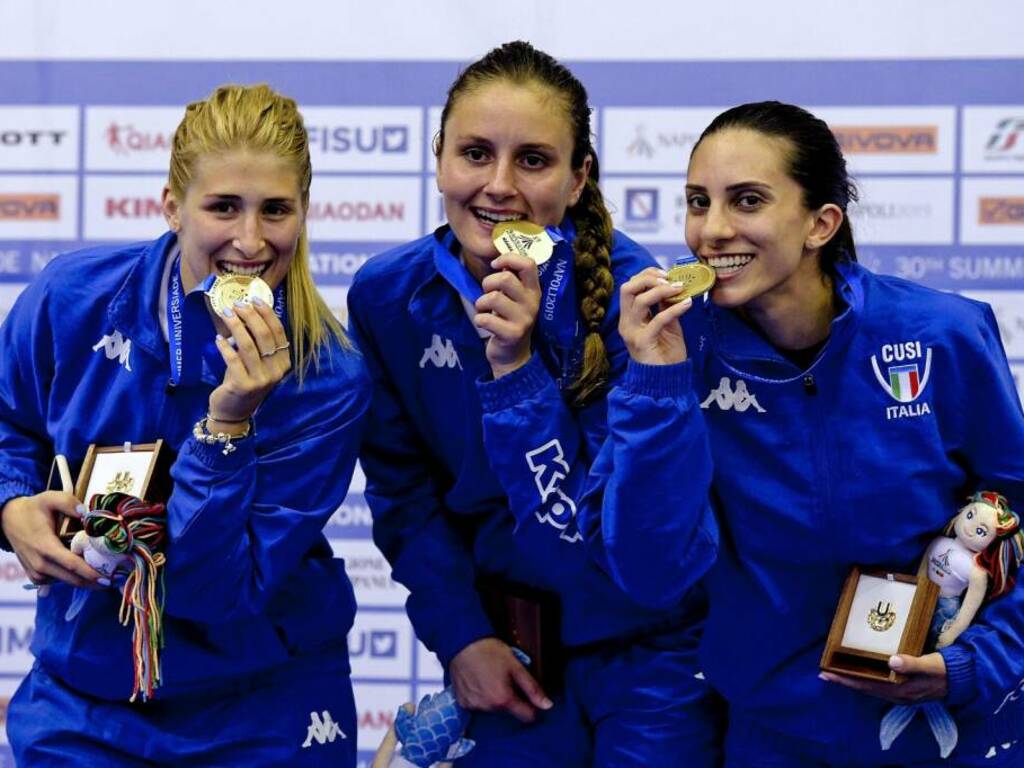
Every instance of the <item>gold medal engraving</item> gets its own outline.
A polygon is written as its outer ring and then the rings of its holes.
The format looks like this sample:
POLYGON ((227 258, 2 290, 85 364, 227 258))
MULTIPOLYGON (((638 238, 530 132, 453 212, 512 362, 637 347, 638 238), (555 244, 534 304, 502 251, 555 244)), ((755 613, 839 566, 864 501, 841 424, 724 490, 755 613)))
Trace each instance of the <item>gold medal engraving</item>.
POLYGON ((870 610, 868 615, 867 622, 870 628, 878 632, 884 632, 890 629, 894 625, 896 618, 896 614, 892 607, 891 603, 886 603, 884 606, 880 600, 878 605, 870 610))
POLYGON ((268 285, 260 278, 238 275, 220 275, 215 281, 206 295, 214 312, 219 315, 223 315, 224 309, 231 307, 237 302, 248 304, 257 297, 268 306, 273 306, 273 293, 268 285))
POLYGON ((531 259, 539 266, 547 261, 553 253, 554 244, 550 236, 543 227, 527 221, 508 221, 497 224, 492 230, 492 239, 499 254, 518 254, 531 259))
POLYGON ((670 282, 677 283, 683 283, 679 293, 665 300, 666 303, 673 304, 704 293, 711 289, 715 282, 716 276, 715 271, 710 267, 702 263, 696 262, 687 264, 675 265, 667 271, 666 279, 670 282))

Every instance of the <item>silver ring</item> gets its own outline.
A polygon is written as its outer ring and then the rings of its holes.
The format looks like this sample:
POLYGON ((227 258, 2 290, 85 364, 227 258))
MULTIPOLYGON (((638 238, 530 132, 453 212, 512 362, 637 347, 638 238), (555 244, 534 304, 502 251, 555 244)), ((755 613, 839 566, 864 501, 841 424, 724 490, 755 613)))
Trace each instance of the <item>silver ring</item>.
POLYGON ((268 358, 274 356, 278 350, 279 349, 275 349, 268 352, 261 352, 260 355, 261 358, 268 358))
POLYGON ((280 346, 275 347, 275 352, 285 350, 289 348, 290 346, 290 342, 286 341, 283 345, 278 345, 280 346))

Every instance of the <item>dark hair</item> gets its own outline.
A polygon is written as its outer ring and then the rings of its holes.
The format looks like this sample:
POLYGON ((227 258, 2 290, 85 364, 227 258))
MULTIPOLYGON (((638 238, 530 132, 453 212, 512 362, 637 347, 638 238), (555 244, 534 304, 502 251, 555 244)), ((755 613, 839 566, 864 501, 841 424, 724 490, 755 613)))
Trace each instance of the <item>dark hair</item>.
POLYGON ((802 187, 805 207, 815 209, 828 203, 836 204, 844 214, 843 221, 835 235, 821 248, 821 264, 824 271, 832 271, 834 264, 840 261, 856 261, 856 251, 847 211, 848 204, 858 199, 857 189, 849 177, 844 156, 836 139, 826 123, 800 107, 775 101, 765 101, 736 106, 718 115, 703 132, 695 146, 694 151, 706 137, 730 128, 748 129, 770 136, 784 139, 789 143, 788 175, 802 187))
POLYGON ((610 254, 612 239, 612 222, 598 185, 599 175, 598 159, 591 142, 590 109, 586 89, 570 71, 551 56, 522 41, 514 41, 497 47, 462 71, 449 89, 446 102, 441 115, 441 128, 435 144, 435 153, 440 156, 444 141, 444 129, 451 111, 461 95, 488 83, 504 80, 517 84, 538 83, 551 89, 562 99, 571 128, 573 143, 571 167, 579 171, 588 156, 592 158, 590 172, 579 200, 567 210, 577 229, 574 247, 575 276, 579 290, 580 309, 586 330, 583 363, 579 376, 572 386, 577 404, 583 404, 606 384, 609 371, 609 361, 600 331, 613 291, 613 279, 610 267, 610 254))

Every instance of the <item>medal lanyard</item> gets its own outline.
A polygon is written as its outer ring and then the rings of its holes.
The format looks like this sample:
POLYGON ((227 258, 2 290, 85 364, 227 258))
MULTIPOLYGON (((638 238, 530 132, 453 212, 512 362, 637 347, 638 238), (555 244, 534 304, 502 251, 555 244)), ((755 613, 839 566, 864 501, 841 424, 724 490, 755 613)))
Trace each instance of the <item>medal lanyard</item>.
MULTIPOLYGON (((179 251, 175 258, 168 283, 167 310, 168 334, 171 381, 174 385, 197 383, 201 378, 204 359, 210 365, 223 367, 223 362, 214 340, 216 330, 205 301, 205 295, 218 277, 212 273, 185 295, 181 281, 181 256, 179 251), (183 343, 186 338, 190 340, 189 344, 183 343)), ((274 291, 274 311, 284 324, 286 316, 286 300, 283 281, 274 291)))

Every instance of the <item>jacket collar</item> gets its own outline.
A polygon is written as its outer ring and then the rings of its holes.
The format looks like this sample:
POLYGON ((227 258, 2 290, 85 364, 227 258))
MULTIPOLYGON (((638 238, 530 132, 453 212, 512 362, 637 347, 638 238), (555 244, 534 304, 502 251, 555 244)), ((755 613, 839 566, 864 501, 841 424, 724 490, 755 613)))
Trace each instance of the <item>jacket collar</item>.
MULTIPOLYGON (((708 299, 704 306, 707 322, 715 341, 715 347, 726 363, 741 373, 748 373, 769 378, 788 379, 797 374, 796 368, 758 332, 750 327, 735 311, 719 308, 708 299)), ((834 274, 835 284, 834 289, 841 305, 839 313, 831 322, 829 338, 818 359, 822 359, 831 351, 846 345, 853 336, 863 309, 865 276, 869 274, 865 268, 854 262, 841 262, 836 265, 834 274)))
POLYGON ((458 262, 457 248, 458 244, 448 226, 444 225, 436 230, 429 238, 431 249, 425 269, 425 277, 412 293, 408 303, 408 310, 411 317, 419 319, 433 331, 460 344, 468 346, 480 346, 481 339, 463 307, 459 292, 447 279, 439 266, 442 260, 452 260, 458 262))
POLYGON ((176 234, 168 232, 148 245, 132 267, 108 306, 108 316, 113 327, 132 340, 133 345, 156 357, 167 359, 167 348, 159 323, 159 302, 165 263, 176 241, 176 234))

